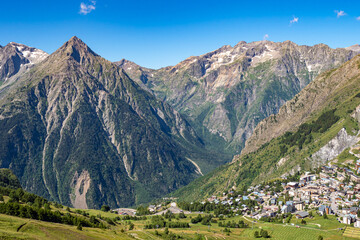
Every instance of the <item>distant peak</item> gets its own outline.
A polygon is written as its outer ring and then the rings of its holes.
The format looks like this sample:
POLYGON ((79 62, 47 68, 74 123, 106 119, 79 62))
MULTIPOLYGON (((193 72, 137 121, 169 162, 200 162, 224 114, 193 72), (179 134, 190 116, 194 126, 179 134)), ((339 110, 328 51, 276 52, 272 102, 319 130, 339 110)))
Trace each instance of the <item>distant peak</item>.
POLYGON ((353 45, 345 48, 347 49, 345 50, 352 50, 350 51, 360 52, 360 45, 358 44, 353 45))
POLYGON ((282 43, 284 44, 293 45, 297 45, 297 44, 289 40, 287 40, 282 43))

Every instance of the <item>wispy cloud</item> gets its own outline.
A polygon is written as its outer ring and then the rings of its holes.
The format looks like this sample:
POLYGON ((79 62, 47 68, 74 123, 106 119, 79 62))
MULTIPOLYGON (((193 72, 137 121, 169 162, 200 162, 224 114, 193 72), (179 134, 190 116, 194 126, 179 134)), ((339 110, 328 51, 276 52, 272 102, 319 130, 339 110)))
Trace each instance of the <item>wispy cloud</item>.
POLYGON ((347 15, 344 11, 340 10, 337 10, 333 11, 337 14, 337 18, 347 15))
POLYGON ((294 16, 292 20, 290 20, 290 25, 295 24, 293 23, 298 23, 299 19, 299 18, 294 16))
POLYGON ((356 20, 360 21, 360 16, 355 18, 357 19, 356 20))
POLYGON ((80 9, 79 13, 85 15, 89 14, 92 11, 96 9, 95 4, 96 6, 96 1, 89 1, 91 2, 87 4, 83 2, 82 1, 80 5, 80 9))
POLYGON ((268 33, 267 35, 266 33, 263 37, 263 40, 267 40, 269 37, 268 33))

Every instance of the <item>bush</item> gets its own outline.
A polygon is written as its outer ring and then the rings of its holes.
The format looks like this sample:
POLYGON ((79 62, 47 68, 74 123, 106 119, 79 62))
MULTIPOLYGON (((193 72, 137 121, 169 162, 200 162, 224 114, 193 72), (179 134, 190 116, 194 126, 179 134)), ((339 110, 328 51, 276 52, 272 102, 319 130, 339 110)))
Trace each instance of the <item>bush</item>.
POLYGON ((134 224, 130 222, 129 229, 129 230, 133 230, 134 228, 134 224))
POLYGON ((77 226, 77 230, 78 230, 82 231, 82 226, 80 222, 77 226))

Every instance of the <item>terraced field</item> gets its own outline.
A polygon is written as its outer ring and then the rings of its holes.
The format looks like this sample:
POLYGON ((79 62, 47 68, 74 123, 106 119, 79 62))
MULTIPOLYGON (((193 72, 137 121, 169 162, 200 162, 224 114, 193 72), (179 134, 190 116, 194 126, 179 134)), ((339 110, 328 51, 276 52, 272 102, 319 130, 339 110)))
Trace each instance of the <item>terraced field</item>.
POLYGON ((360 228, 348 227, 347 226, 343 235, 343 236, 348 237, 357 238, 355 239, 360 239, 360 228))

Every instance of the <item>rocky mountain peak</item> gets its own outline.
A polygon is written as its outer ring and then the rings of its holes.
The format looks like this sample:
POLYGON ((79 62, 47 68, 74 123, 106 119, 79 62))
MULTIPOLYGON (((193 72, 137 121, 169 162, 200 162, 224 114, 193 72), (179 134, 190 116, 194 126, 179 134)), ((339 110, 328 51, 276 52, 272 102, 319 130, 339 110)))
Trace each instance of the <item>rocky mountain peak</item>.
POLYGON ((85 62, 91 58, 98 55, 89 48, 82 40, 75 36, 74 36, 55 52, 51 55, 62 58, 70 58, 81 64, 85 62))

